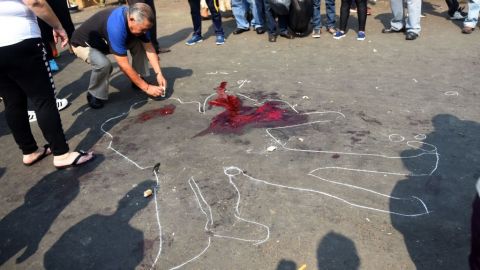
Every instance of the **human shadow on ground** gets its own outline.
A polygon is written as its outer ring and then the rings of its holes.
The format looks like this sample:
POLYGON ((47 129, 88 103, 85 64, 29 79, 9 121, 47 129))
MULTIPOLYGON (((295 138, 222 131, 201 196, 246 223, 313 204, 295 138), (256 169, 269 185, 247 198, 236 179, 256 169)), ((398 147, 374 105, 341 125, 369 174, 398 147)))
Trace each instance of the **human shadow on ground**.
MULTIPOLYGON (((462 120, 452 115, 446 114, 435 115, 432 121, 434 131, 426 135, 421 147, 428 151, 438 151, 439 162, 436 170, 430 176, 410 176, 398 182, 393 189, 391 197, 403 197, 407 194, 411 194, 423 200, 430 213, 415 217, 407 217, 391 214, 391 221, 396 230, 402 233, 409 254, 417 269, 468 269, 469 238, 471 210, 471 203, 475 195, 475 183, 480 175, 479 161, 480 157, 480 141, 477 136, 480 132, 480 124, 474 121, 462 120)), ((412 159, 406 158, 402 160, 406 168, 413 172, 418 168, 432 166, 421 163, 424 159, 412 159)), ((390 209, 397 212, 401 207, 399 200, 390 199, 390 209)), ((407 157, 419 152, 414 149, 401 152, 401 157, 407 157)), ((425 120, 411 120, 410 125, 417 125, 425 120)))
POLYGON ((6 170, 6 168, 2 167, 0 167, 0 177, 1 179, 6 170))
POLYGON ((0 112, 0 137, 4 136, 5 135, 10 134, 10 130, 8 126, 6 121, 5 114, 4 110, 0 112))
MULTIPOLYGON (((120 90, 120 92, 110 93, 108 102, 106 102, 104 107, 98 110, 90 109, 86 104, 73 113, 78 116, 75 121, 65 133, 67 140, 68 140, 88 130, 87 134, 83 137, 78 145, 78 149, 91 149, 102 137, 105 133, 103 132, 109 130, 128 116, 128 112, 133 104, 137 104, 132 108, 137 109, 146 104, 147 98, 143 91, 132 90, 131 83, 128 78, 120 73, 111 80, 111 85, 120 90), (102 126, 105 122, 104 126, 102 131, 102 126)), ((158 100, 168 99, 173 94, 175 86, 176 79, 191 76, 193 73, 191 69, 183 69, 175 67, 169 67, 161 69, 167 81, 167 94, 165 98, 159 98, 158 100)))
POLYGON ((341 234, 331 231, 323 237, 317 249, 317 258, 318 266, 317 264, 319 270, 325 269, 334 270, 355 270, 360 268, 360 259, 357 252, 354 242, 341 234))
MULTIPOLYGON (((341 234, 331 231, 323 237, 318 246, 316 256, 317 254, 317 264, 318 270, 356 270, 360 268, 360 260, 354 242, 341 234)), ((278 264, 276 270, 297 270, 298 266, 294 261, 282 259, 278 264)))
POLYGON ((19 264, 25 261, 37 251, 39 244, 59 214, 76 198, 79 193, 79 179, 83 176, 93 171, 105 159, 101 156, 97 156, 95 160, 80 167, 69 170, 57 170, 45 176, 26 193, 23 205, 20 206, 5 216, 0 222, 0 266, 13 257, 20 251, 24 250, 22 254, 16 258, 16 263, 19 264))
POLYGON ((160 38, 157 38, 160 47, 162 48, 167 47, 169 48, 175 45, 175 44, 183 42, 190 36, 192 32, 192 28, 184 28, 172 34, 168 35, 161 36, 160 38))
POLYGON ((297 270, 297 266, 295 262, 293 261, 291 261, 283 259, 278 263, 276 270, 297 270))
POLYGON ((44 265, 45 269, 50 270, 56 269, 60 270, 69 269, 135 269, 143 259, 144 255, 144 239, 143 232, 131 226, 129 223, 136 213, 140 211, 147 206, 151 199, 142 197, 145 189, 153 189, 155 182, 151 180, 146 180, 131 190, 119 201, 117 210, 111 215, 101 215, 97 214, 89 216, 72 227, 62 235, 59 239, 46 253, 44 259, 44 265))
MULTIPOLYGON (((69 102, 70 103, 74 103, 80 95, 81 95, 87 91, 90 79, 91 70, 84 72, 81 77, 73 81, 69 84, 65 86, 58 90, 57 94, 57 98, 66 98, 69 102)), ((86 103, 86 99, 81 101, 77 101, 77 102, 86 103)))
POLYGON ((448 13, 448 6, 445 6, 446 10, 447 11, 439 12, 438 13, 437 9, 442 6, 439 5, 430 3, 431 2, 423 1, 422 4, 422 13, 437 16, 445 19, 451 21, 451 23, 455 25, 461 29, 462 27, 463 29, 463 21, 465 20, 452 20, 450 19, 450 15, 448 13))
MULTIPOLYGON (((224 36, 226 40, 232 33, 236 28, 236 24, 235 19, 231 18, 224 19, 226 18, 222 17, 222 27, 224 31, 224 36)), ((214 41, 212 42, 215 42, 215 36, 216 38, 215 32, 215 28, 212 22, 211 24, 208 28, 203 34, 204 39, 206 40, 210 38, 211 37, 213 37, 214 41)), ((204 24, 203 21, 202 24, 204 24)))

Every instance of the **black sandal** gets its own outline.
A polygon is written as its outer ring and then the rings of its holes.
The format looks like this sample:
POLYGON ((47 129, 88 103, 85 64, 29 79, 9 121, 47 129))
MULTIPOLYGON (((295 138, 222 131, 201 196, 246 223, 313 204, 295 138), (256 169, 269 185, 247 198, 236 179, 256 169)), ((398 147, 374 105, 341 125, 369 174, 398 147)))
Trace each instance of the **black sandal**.
POLYGON ((93 154, 91 159, 79 164, 78 161, 79 161, 81 157, 88 155, 88 153, 82 150, 80 150, 75 152, 79 153, 79 154, 71 164, 60 166, 55 166, 57 170, 61 170, 73 167, 77 167, 85 164, 93 160, 95 157, 93 154))
POLYGON ((42 154, 37 157, 36 159, 29 163, 22 163, 26 166, 31 166, 45 158, 47 156, 51 154, 53 152, 48 153, 48 151, 50 148, 49 144, 45 144, 44 146, 44 150, 42 154))

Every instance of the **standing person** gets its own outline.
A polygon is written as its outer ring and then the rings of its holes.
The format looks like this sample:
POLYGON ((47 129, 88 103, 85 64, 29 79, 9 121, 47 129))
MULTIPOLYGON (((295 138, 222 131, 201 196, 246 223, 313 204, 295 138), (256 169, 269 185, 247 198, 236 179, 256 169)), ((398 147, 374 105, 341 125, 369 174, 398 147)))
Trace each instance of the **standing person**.
POLYGON ((464 26, 462 30, 462 33, 467 34, 471 34, 474 30, 478 22, 478 19, 480 11, 480 0, 470 0, 468 4, 468 14, 466 19, 465 17, 464 26))
POLYGON ((421 12, 422 0, 408 0, 406 1, 408 16, 404 11, 404 0, 390 0, 391 8, 393 16, 390 22, 390 27, 382 30, 382 34, 383 33, 387 34, 392 33, 408 32, 406 34, 406 40, 413 40, 417 39, 419 35, 421 30, 420 21, 421 12))
POLYGON ((101 109, 108 97, 109 80, 113 67, 106 55, 111 53, 122 71, 131 81, 133 86, 140 89, 150 96, 157 97, 165 93, 166 81, 162 74, 158 56, 149 38, 148 32, 155 20, 152 9, 146 4, 140 2, 130 6, 125 6, 104 9, 95 14, 87 20, 74 32, 71 42, 74 53, 80 58, 92 66, 92 71, 87 96, 87 102, 92 109, 101 109), (147 58, 150 63, 156 75, 158 86, 147 83, 141 76, 149 76, 147 58), (132 63, 129 62, 127 51, 131 51, 132 63))
POLYGON ((256 4, 254 0, 232 0, 232 11, 236 21, 237 27, 232 33, 235 35, 237 35, 250 30, 250 24, 258 34, 262 34, 265 32, 262 25, 259 20, 258 15, 256 4), (248 21, 247 16, 247 11, 250 10, 253 18, 252 18, 251 22, 248 21))
MULTIPOLYGON (((358 28, 357 36, 357 40, 363 41, 366 38, 365 33, 365 28, 367 16, 367 0, 355 0, 357 6, 358 28)), ((340 25, 339 30, 332 36, 336 39, 340 39, 346 36, 346 30, 350 13, 350 10, 352 2, 351 0, 342 0, 341 4, 340 19, 340 25)), ((394 1, 396 0, 391 0, 394 1)), ((399 0, 402 1, 404 0, 399 0)))
POLYGON ((256 3, 258 18, 265 18, 268 34, 268 38, 269 42, 275 42, 279 33, 283 37, 289 39, 293 39, 294 35, 288 31, 288 18, 289 20, 288 14, 282 15, 278 12, 276 13, 270 4, 268 0, 256 0, 256 3), (278 19, 278 26, 275 18, 276 16, 278 19))
MULTIPOLYGON (((321 8, 321 0, 313 0, 313 17, 312 19, 313 29, 312 38, 320 38, 321 34, 322 25, 321 8)), ((325 0, 325 4, 327 20, 326 29, 331 34, 335 34, 335 23, 336 25, 335 16, 335 0, 325 0)))
POLYGON ((480 196, 480 179, 478 179, 476 185, 476 191, 475 198, 473 204, 473 209, 471 221, 471 252, 469 258, 470 270, 480 270, 480 196))
MULTIPOLYGON (((58 54, 53 37, 52 32, 52 27, 42 20, 38 18, 38 24, 40 28, 43 42, 45 46, 47 54, 47 59, 49 62, 50 67, 52 71, 58 71, 59 67, 54 59, 58 54)), ((53 12, 58 18, 65 30, 70 40, 75 29, 70 14, 67 4, 65 0, 47 0, 47 2, 50 6, 53 12)))
POLYGON ((9 1, 0 1, 0 25, 9 26, 0 28, 0 85, 0 94, 3 98, 5 103, 5 115, 15 140, 23 154, 23 163, 27 166, 33 165, 48 155, 54 153, 53 163, 56 168, 61 169, 80 165, 92 160, 94 156, 92 152, 69 152, 69 148, 64 135, 60 117, 55 103, 53 79, 48 69, 39 27, 37 21, 36 15, 52 26, 54 40, 60 38, 64 47, 68 42, 67 34, 45 0, 11 0, 9 1), (40 128, 49 144, 39 150, 37 144, 31 132, 27 114, 27 99, 31 100, 37 115, 40 128))
MULTIPOLYGON (((186 45, 194 45, 203 41, 201 25, 200 4, 200 0, 188 0, 189 2, 191 15, 193 26, 193 33, 191 38, 186 41, 186 45)), ((216 0, 206 0, 207 5, 210 11, 213 23, 215 28, 216 42, 217 45, 223 45, 225 42, 224 31, 222 25, 221 15, 219 9, 219 7, 216 0)))

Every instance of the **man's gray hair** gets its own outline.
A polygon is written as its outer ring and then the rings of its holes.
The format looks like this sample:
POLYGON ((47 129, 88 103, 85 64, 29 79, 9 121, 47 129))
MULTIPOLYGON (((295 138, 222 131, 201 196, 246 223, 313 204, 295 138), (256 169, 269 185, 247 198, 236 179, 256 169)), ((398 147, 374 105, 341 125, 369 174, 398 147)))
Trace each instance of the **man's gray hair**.
POLYGON ((135 21, 137 23, 142 23, 145 19, 149 22, 153 24, 154 23, 156 18, 155 17, 153 12, 149 5, 148 5, 144 3, 136 3, 130 6, 129 5, 128 13, 135 21))

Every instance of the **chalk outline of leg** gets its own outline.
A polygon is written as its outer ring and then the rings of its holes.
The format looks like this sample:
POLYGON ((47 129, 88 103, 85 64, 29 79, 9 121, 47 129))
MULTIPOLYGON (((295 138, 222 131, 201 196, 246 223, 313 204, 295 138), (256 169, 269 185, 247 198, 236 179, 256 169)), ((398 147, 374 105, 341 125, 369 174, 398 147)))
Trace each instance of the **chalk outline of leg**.
MULTIPOLYGON (((435 168, 427 175, 431 175, 437 169, 439 158, 437 148, 433 145, 418 141, 408 141, 407 145, 413 147, 409 144, 416 143, 433 147, 434 151, 426 151, 417 155, 406 157, 398 157, 379 154, 366 154, 349 152, 310 150, 290 148, 280 142, 280 140, 271 134, 270 130, 291 128, 318 123, 330 122, 332 120, 320 120, 302 124, 268 128, 265 131, 274 141, 284 149, 288 151, 293 151, 317 153, 325 153, 364 156, 370 156, 399 159, 419 157, 425 154, 435 154, 437 158, 435 168)), ((226 167, 226 169, 237 169, 244 175, 253 181, 261 182, 265 184, 294 190, 311 192, 324 195, 342 201, 347 204, 361 208, 387 213, 402 215, 402 214, 368 207, 351 203, 344 199, 318 190, 299 188, 276 184, 263 180, 257 179, 245 174, 237 167, 226 167)), ((112 139, 106 149, 110 149, 141 170, 152 168, 153 166, 144 167, 123 154, 112 146, 114 136, 103 128, 107 123, 126 114, 129 114, 136 105, 143 102, 149 102, 149 100, 143 100, 133 103, 127 112, 122 113, 107 120, 101 126, 101 131, 112 139)), ((241 220, 267 228, 267 237, 262 240, 253 240, 237 238, 229 236, 215 235, 214 236, 249 242, 255 242, 255 246, 269 240, 269 227, 263 224, 241 218, 238 210, 240 202, 240 193, 232 179, 233 175, 229 175, 224 171, 229 178, 230 183, 234 186, 238 194, 235 217, 241 220)), ((162 251, 162 229, 160 221, 159 210, 157 199, 157 195, 160 185, 157 174, 155 173, 157 184, 155 188, 154 196, 156 211, 156 217, 158 225, 160 241, 159 242, 159 251, 154 262, 151 267, 152 270, 157 263, 162 251)), ((204 199, 192 175, 189 184, 196 197, 197 202, 201 210, 205 215, 207 220, 205 228, 208 232, 208 223, 212 224, 214 218, 209 217, 203 208, 199 199, 197 193, 201 196, 205 204, 210 208, 204 199), (192 185, 192 181, 198 190, 196 191, 192 185)), ((204 99, 203 104, 197 101, 183 101, 179 98, 174 97, 170 98, 177 101, 181 104, 198 104, 198 110, 200 114, 205 114, 208 100, 217 93, 213 93, 204 99)), ((322 169, 321 167, 311 171, 308 175, 318 178, 322 180, 359 189, 366 190, 376 194, 396 199, 398 198, 393 197, 360 187, 320 178, 312 174, 315 171, 322 169)), ((273 101, 285 103, 295 112, 300 113, 291 104, 285 101, 276 99, 267 99, 263 102, 260 102, 243 94, 236 94, 254 102, 257 104, 263 104, 266 102, 273 101)), ((189 260, 171 269, 177 269, 203 255, 210 246, 211 242, 211 238, 209 235, 208 245, 201 253, 189 260)), ((363 170, 338 167, 331 167, 336 169, 353 170, 363 172, 379 173, 399 175, 406 175, 396 173, 372 171, 363 170)), ((331 111, 325 111, 321 112, 314 112, 304 113, 305 115, 334 113, 346 118, 341 112, 331 111)), ((430 213, 421 199, 414 197, 420 201, 427 212, 416 215, 422 215, 430 213)), ((413 215, 403 215, 407 217, 413 215)), ((209 210, 211 217, 211 208, 209 210)))

